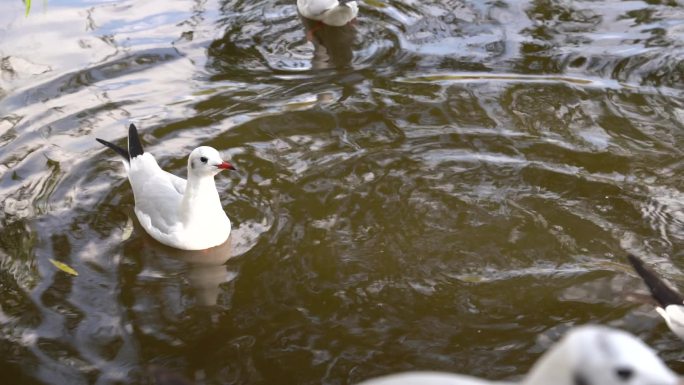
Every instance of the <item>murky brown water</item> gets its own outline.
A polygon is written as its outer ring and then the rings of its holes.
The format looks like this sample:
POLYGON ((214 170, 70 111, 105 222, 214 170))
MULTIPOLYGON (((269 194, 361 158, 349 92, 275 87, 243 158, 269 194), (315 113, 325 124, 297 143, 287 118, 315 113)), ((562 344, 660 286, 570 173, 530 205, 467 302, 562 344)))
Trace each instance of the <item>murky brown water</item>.
POLYGON ((35 1, 27 18, 20 0, 0 4, 0 208, 0 370, 3 384, 146 384, 149 366, 167 367, 202 384, 348 384, 379 374, 410 369, 447 370, 498 379, 518 379, 545 348, 571 325, 589 322, 607 323, 634 332, 660 351, 670 366, 684 373, 682 345, 650 308, 625 301, 626 293, 642 288, 623 258, 628 251, 640 256, 684 288, 684 95, 684 8, 671 1, 604 1, 464 2, 452 0, 363 1, 356 27, 325 30, 319 36, 329 49, 313 51, 292 1, 35 1), (121 142, 129 122, 137 122, 146 148, 170 171, 183 176, 187 153, 200 144, 215 146, 240 169, 216 180, 235 229, 231 245, 208 253, 185 254, 162 247, 147 237, 134 221, 132 193, 115 156, 93 140, 98 137, 121 142), (49 259, 61 261, 79 271, 77 278, 58 271, 49 259))

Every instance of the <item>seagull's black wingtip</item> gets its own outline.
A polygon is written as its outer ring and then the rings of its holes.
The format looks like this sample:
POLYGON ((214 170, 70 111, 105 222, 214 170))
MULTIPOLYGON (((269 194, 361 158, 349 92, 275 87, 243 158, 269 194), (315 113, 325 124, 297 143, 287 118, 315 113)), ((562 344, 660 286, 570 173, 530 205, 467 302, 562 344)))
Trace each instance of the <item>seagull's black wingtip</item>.
POLYGON ((628 255, 627 257, 635 270, 649 289, 653 298, 663 307, 675 304, 680 305, 684 304, 684 299, 681 294, 674 290, 653 271, 647 267, 645 265, 642 260, 632 255, 628 255))
POLYGON ((128 153, 130 154, 130 158, 133 158, 143 154, 144 152, 138 133, 136 126, 134 124, 130 124, 129 128, 128 139, 128 153))
POLYGON ((99 138, 96 138, 97 141, 102 144, 111 149, 121 156, 127 161, 130 161, 130 156, 127 150, 116 145, 112 143, 99 138))

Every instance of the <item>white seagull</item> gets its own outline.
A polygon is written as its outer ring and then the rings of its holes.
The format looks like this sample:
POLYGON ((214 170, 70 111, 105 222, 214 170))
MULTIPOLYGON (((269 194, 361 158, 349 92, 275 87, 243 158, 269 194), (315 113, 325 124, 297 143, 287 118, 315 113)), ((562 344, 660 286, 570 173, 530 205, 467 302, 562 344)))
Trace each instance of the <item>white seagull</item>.
POLYGON ((631 334, 620 330, 599 326, 581 326, 571 330, 536 362, 529 373, 520 383, 504 382, 493 382, 467 376, 438 372, 412 372, 390 375, 365 381, 357 385, 517 385, 684 385, 684 381, 664 365, 653 350, 631 334))
POLYGON ((306 18, 319 21, 327 25, 339 27, 344 26, 355 18, 358 13, 358 6, 357 1, 353 0, 297 0, 297 9, 302 16, 306 18))
POLYGON ((628 259, 638 274, 649 289, 653 298, 657 303, 656 310, 665 320, 670 329, 680 338, 684 340, 684 299, 681 294, 673 289, 652 270, 645 266, 644 262, 633 255, 628 255, 628 259))
POLYGON ((235 170, 231 164, 222 160, 217 150, 211 147, 201 146, 191 152, 188 159, 188 177, 187 181, 161 169, 152 155, 144 152, 135 126, 131 124, 129 128, 127 150, 101 139, 95 139, 123 157, 123 162, 134 194, 135 204, 135 213, 140 223, 149 235, 159 242, 172 247, 185 250, 203 250, 222 244, 228 239, 231 229, 231 223, 223 209, 214 181, 214 176, 224 169, 235 170))

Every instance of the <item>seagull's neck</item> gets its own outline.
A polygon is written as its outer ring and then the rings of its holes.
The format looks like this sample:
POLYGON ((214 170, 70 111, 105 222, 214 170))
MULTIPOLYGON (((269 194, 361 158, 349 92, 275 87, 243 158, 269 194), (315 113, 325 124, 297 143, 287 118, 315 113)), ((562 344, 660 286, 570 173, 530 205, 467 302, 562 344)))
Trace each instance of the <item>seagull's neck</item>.
POLYGON ((222 212, 220 200, 215 184, 214 177, 210 175, 198 176, 190 174, 188 177, 187 183, 183 197, 181 211, 183 225, 188 226, 204 219, 208 219, 218 211, 222 212))
POLYGON ((571 367, 573 359, 567 340, 557 344, 550 349, 537 361, 520 385, 574 385, 574 373, 571 373, 571 367))

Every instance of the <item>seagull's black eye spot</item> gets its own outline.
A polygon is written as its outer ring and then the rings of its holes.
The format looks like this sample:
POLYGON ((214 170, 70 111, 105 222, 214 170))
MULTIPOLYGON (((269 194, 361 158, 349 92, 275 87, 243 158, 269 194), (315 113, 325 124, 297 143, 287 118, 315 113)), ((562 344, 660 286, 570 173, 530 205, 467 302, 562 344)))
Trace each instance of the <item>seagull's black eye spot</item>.
POLYGON ((207 163, 208 159, 205 157, 201 157, 200 160, 202 163, 207 163))
POLYGON ((630 380, 634 374, 634 370, 630 368, 626 368, 622 367, 624 368, 617 368, 615 371, 616 376, 621 380, 625 382, 630 380))
POLYGON ((573 377, 573 385, 591 385, 588 381, 584 376, 578 373, 575 373, 573 377))

